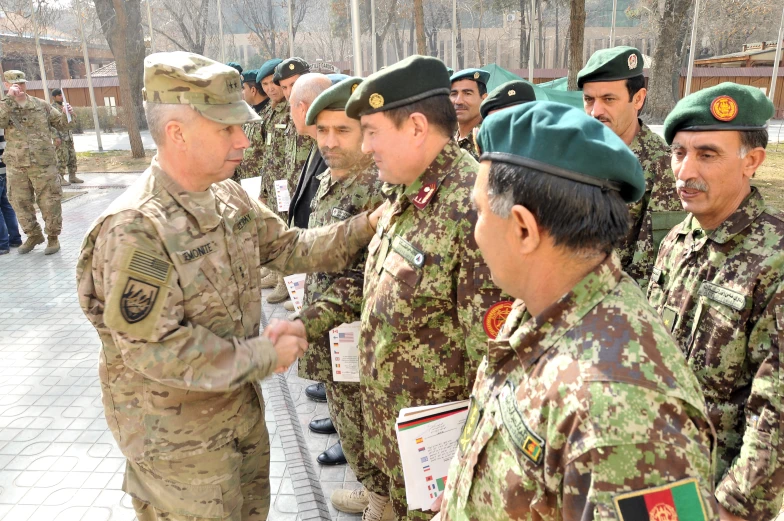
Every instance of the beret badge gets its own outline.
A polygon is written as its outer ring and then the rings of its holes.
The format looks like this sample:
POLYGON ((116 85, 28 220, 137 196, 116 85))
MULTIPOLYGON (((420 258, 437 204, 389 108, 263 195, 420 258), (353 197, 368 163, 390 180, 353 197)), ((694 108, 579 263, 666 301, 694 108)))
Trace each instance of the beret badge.
POLYGON ((370 95, 368 102, 370 106, 374 109, 378 109, 384 105, 384 100, 383 96, 377 93, 373 93, 375 94, 370 95))
POLYGON ((734 120, 738 114, 738 104, 731 96, 723 95, 714 99, 711 104, 711 112, 714 117, 715 118, 720 121, 727 122, 734 120))
POLYGON ((638 59, 636 54, 632 53, 628 58, 628 66, 630 70, 634 70, 638 65, 638 59))

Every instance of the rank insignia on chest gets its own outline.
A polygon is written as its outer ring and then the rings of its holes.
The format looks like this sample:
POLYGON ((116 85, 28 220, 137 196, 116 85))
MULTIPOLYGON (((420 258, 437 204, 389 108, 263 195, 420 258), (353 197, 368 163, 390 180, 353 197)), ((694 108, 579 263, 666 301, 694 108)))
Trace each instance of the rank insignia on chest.
POLYGON ((437 183, 429 183, 424 185, 417 194, 412 200, 412 202, 417 208, 421 210, 425 208, 433 197, 434 196, 438 186, 437 183))
POLYGON ((545 443, 543 439, 530 429, 521 414, 518 408, 514 387, 511 383, 507 381, 498 398, 498 401, 504 426, 515 446, 528 460, 537 465, 542 463, 545 443))
POLYGON ((666 485, 622 494, 617 496, 613 499, 619 521, 703 521, 707 519, 706 509, 699 489, 699 485, 696 479, 691 478, 666 485))
POLYGON ((476 430, 482 415, 482 413, 473 394, 470 398, 470 404, 465 423, 458 442, 461 455, 465 453, 476 430))
POLYGON ((669 306, 665 306, 662 311, 661 315, 663 323, 670 333, 673 331, 677 322, 678 316, 677 310, 669 306))
POLYGON ((496 339, 512 309, 513 302, 509 301, 502 301, 491 306, 486 313, 483 320, 483 326, 486 333, 490 339, 496 339))
POLYGON ((154 305, 159 293, 159 286, 129 277, 120 300, 120 309, 122 316, 127 323, 134 324, 139 322, 148 316, 154 305))

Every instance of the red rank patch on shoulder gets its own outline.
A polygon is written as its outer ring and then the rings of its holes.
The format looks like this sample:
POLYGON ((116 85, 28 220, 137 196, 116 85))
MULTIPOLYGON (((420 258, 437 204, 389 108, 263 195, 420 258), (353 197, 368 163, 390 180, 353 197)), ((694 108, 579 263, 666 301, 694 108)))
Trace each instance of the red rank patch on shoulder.
POLYGON ((486 313, 483 320, 483 326, 485 331, 489 338, 494 340, 498 335, 512 309, 513 301, 501 301, 490 307, 486 313))
POLYGON ((412 200, 413 204, 420 210, 424 209, 428 204, 435 194, 438 184, 434 182, 424 185, 417 194, 412 200))

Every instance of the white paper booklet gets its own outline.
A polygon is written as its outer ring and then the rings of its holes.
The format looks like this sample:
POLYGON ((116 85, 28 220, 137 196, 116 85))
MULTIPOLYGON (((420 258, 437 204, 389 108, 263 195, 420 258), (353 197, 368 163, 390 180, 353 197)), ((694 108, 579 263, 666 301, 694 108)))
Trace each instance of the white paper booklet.
POLYGON ((288 187, 288 182, 285 180, 275 180, 274 185, 277 203, 277 210, 280 212, 287 212, 289 209, 291 199, 288 187))
POLYGON ((251 199, 256 200, 258 199, 261 189, 261 176, 251 178, 241 179, 240 183, 243 189, 244 189, 251 199))
POLYGON ((333 380, 337 382, 359 382, 359 354, 358 347, 360 336, 360 322, 354 322, 350 324, 342 324, 338 327, 333 329, 329 332, 330 350, 332 365, 333 380))
POLYGON ((302 273, 300 274, 296 274, 284 277, 284 281, 290 297, 295 308, 296 312, 300 312, 304 303, 305 293, 305 284, 306 274, 302 273))

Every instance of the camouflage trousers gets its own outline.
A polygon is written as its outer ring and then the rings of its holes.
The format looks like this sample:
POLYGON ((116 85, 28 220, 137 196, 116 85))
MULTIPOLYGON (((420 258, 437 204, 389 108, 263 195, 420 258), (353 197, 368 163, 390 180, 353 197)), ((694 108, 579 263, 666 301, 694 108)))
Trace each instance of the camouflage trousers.
POLYGON ((64 176, 68 174, 76 174, 77 170, 77 165, 76 154, 73 141, 63 141, 61 145, 56 148, 56 152, 58 171, 60 175, 64 176))
POLYGON ((362 411, 360 384, 356 383, 337 382, 339 383, 325 382, 327 400, 330 416, 340 438, 342 448, 348 464, 356 476, 358 481, 369 490, 378 494, 387 495, 388 481, 382 473, 369 461, 364 452, 364 423, 362 411))
POLYGON ((139 521, 199 521, 209 519, 218 519, 226 521, 266 521, 270 507, 270 443, 262 409, 258 420, 248 435, 211 452, 177 460, 146 460, 142 463, 128 461, 123 489, 131 495, 133 506, 139 521))
POLYGON ((41 228, 36 218, 36 210, 34 205, 36 201, 40 209, 45 225, 45 235, 50 236, 58 236, 62 229, 62 190, 56 166, 53 164, 46 167, 25 167, 21 169, 7 167, 8 198, 16 213, 18 221, 24 232, 28 236, 41 234, 41 228))

